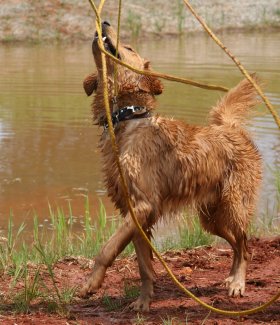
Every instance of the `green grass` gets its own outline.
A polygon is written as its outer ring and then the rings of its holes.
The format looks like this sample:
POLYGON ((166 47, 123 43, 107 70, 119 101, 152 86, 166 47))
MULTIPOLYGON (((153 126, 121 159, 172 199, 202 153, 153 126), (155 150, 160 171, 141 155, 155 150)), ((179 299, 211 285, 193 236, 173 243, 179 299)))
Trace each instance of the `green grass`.
POLYGON ((177 325, 177 323, 178 325, 177 318, 169 316, 168 314, 166 317, 167 318, 162 318, 162 325, 177 325))
MULTIPOLYGON (((104 207, 101 202, 98 216, 95 218, 90 217, 90 210, 88 198, 85 198, 85 204, 83 226, 82 230, 74 229, 74 221, 71 206, 69 205, 67 214, 59 207, 55 211, 49 205, 49 211, 52 228, 52 231, 39 227, 39 222, 37 214, 34 214, 33 221, 32 238, 30 238, 30 232, 26 235, 25 223, 21 224, 17 231, 14 230, 12 212, 10 215, 6 237, 0 238, 0 272, 19 277, 21 273, 24 264, 23 261, 28 261, 34 263, 42 263, 46 265, 52 264, 66 256, 82 256, 91 258, 97 254, 101 247, 122 223, 122 219, 108 218, 104 207), (29 238, 29 244, 26 244, 25 238, 29 238)), ((133 251, 133 246, 129 245, 123 253, 125 255, 130 255, 133 251)))
POLYGON ((184 30, 184 26, 186 17, 186 13, 185 6, 183 2, 179 0, 176 1, 175 15, 177 19, 177 30, 180 35, 183 34, 184 30))
POLYGON ((119 298, 112 297, 108 295, 105 293, 102 298, 102 304, 104 308, 108 311, 111 311, 118 310, 129 301, 134 299, 138 297, 140 292, 139 287, 134 284, 129 282, 125 280, 124 287, 124 292, 123 297, 119 298))
POLYGON ((160 243, 156 245, 161 251, 167 251, 165 250, 192 248, 202 246, 210 245, 214 243, 216 239, 216 237, 204 231, 201 226, 198 217, 190 214, 184 213, 180 218, 178 224, 177 229, 174 229, 174 233, 170 236, 168 236, 160 243))
POLYGON ((11 278, 8 299, 12 303, 14 312, 28 313, 33 302, 38 301, 46 303, 49 311, 55 311, 64 315, 68 313, 66 305, 71 302, 77 289, 73 287, 58 288, 53 269, 55 264, 58 260, 68 256, 84 256, 90 258, 97 254, 103 243, 107 240, 120 224, 121 220, 117 222, 114 219, 108 220, 104 206, 100 204, 99 214, 96 220, 92 219, 89 212, 89 203, 87 197, 85 201, 84 222, 84 229, 80 231, 75 230, 73 226, 74 224, 72 210, 70 204, 66 215, 60 207, 55 211, 49 206, 49 212, 53 230, 51 232, 39 227, 38 216, 34 213, 32 235, 25 235, 26 228, 24 223, 20 225, 17 231, 14 231, 12 212, 10 215, 6 238, 1 238, 0 247, 0 274, 10 276, 11 278), (51 284, 46 285, 41 275, 41 266, 46 269, 51 284), (16 285, 21 282, 21 289, 16 289, 16 285), (29 244, 26 244, 25 237, 29 239, 29 244))
POLYGON ((257 237, 264 236, 270 236, 279 235, 280 231, 280 171, 276 169, 277 170, 270 169, 270 170, 274 177, 274 185, 276 192, 276 194, 272 202, 268 202, 270 207, 267 207, 267 211, 262 214, 255 219, 251 224, 249 230, 249 235, 257 237))
POLYGON ((134 299, 138 297, 140 293, 140 290, 138 285, 132 284, 128 281, 125 281, 124 286, 124 297, 127 299, 134 299))
MULTIPOLYGON (((29 313, 34 303, 44 303, 49 312, 57 312, 64 315, 68 315, 68 306, 73 301, 77 287, 58 287, 54 272, 54 267, 56 262, 66 257, 83 256, 89 258, 93 258, 108 239, 122 223, 122 218, 108 218, 104 207, 101 201, 98 215, 94 219, 90 214, 90 204, 87 197, 84 204, 83 230, 76 229, 70 202, 67 213, 60 208, 54 209, 49 205, 49 217, 52 227, 52 231, 39 227, 39 218, 34 212, 32 235, 26 235, 27 230, 24 222, 15 230, 13 224, 13 215, 11 211, 5 238, 0 237, 0 275, 10 277, 9 291, 6 298, 10 307, 14 312, 29 313), (46 284, 46 272, 48 276, 48 284, 46 284), (29 238, 28 244, 24 239, 29 238)), ((211 235, 203 231, 197 217, 184 213, 180 219, 173 235, 155 242, 156 247, 161 251, 165 251, 169 249, 184 249, 213 244, 217 237, 211 235)), ((275 171, 275 186, 277 193, 274 203, 273 211, 262 216, 251 225, 250 234, 254 236, 279 234, 280 222, 280 171, 275 171)), ((124 288, 124 297, 120 299, 114 299, 104 295, 102 303, 107 310, 116 310, 128 299, 133 299, 139 295, 139 288, 130 283, 126 282, 124 288)), ((130 255, 135 251, 131 243, 122 254, 122 256, 130 255)), ((169 318, 162 321, 167 324, 175 321, 169 318)), ((140 324, 142 319, 138 318, 140 324)))
POLYGON ((146 323, 146 319, 145 318, 141 313, 137 313, 136 317, 133 321, 133 324, 138 325, 144 324, 146 323))
POLYGON ((104 308, 108 311, 110 311, 119 310, 123 303, 123 301, 121 299, 113 298, 107 295, 104 295, 102 299, 102 304, 104 308))
POLYGON ((275 12, 276 15, 279 16, 280 16, 280 9, 276 9, 275 12))
MULTIPOLYGON (((23 222, 16 231, 13 225, 13 213, 10 214, 6 238, 1 238, 0 247, 0 274, 11 277, 7 298, 14 312, 29 313, 34 303, 44 303, 49 311, 65 315, 69 314, 67 307, 74 298, 76 288, 72 287, 59 288, 55 277, 54 268, 57 261, 69 256, 83 256, 89 258, 93 258, 101 248, 101 247, 122 223, 122 218, 108 218, 104 207, 101 202, 98 215, 95 219, 90 214, 90 202, 86 197, 84 208, 83 230, 74 229, 74 219, 70 203, 66 213, 60 208, 54 209, 49 205, 49 217, 52 227, 52 232, 39 226, 39 218, 35 212, 33 219, 33 230, 26 235, 27 229, 23 222), (48 280, 46 285, 46 272, 48 280), (25 238, 30 240, 26 243, 25 238)), ((188 219, 185 215, 178 231, 180 235, 178 241, 167 248, 190 247, 197 245, 210 244, 209 234, 203 233, 196 219, 188 219)), ((120 307, 120 303, 128 299, 133 299, 139 295, 139 287, 126 283, 124 289, 124 298, 119 301, 106 296, 103 299, 103 304, 107 310, 113 310, 120 307)), ((123 256, 131 255, 134 249, 131 243, 123 252, 123 256)), ((165 248, 169 245, 164 244, 165 248)))
POLYGON ((22 312, 27 313, 30 311, 31 303, 32 301, 41 296, 41 294, 39 286, 40 266, 38 266, 35 272, 34 276, 31 276, 30 272, 26 264, 25 263, 23 272, 24 276, 24 286, 21 290, 17 291, 16 292, 13 298, 15 298, 13 300, 15 304, 15 310, 19 312, 22 312))
POLYGON ((142 29, 142 25, 141 16, 138 14, 130 10, 129 9, 128 14, 126 19, 126 23, 130 32, 130 36, 133 41, 137 40, 139 36, 142 29))

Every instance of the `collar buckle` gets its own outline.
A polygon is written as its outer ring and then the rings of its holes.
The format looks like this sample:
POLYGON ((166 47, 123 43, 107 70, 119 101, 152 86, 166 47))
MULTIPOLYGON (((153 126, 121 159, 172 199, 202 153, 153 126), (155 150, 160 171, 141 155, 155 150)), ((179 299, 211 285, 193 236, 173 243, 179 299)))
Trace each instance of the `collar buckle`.
MULTIPOLYGON (((138 118, 142 118, 151 116, 149 112, 145 106, 137 106, 131 105, 133 106, 126 106, 119 109, 118 109, 111 114, 112 123, 114 128, 119 122, 133 119, 138 118)), ((107 130, 109 125, 107 120, 103 123, 104 130, 107 130)), ((112 101, 115 106, 116 104, 116 99, 113 98, 112 101)))

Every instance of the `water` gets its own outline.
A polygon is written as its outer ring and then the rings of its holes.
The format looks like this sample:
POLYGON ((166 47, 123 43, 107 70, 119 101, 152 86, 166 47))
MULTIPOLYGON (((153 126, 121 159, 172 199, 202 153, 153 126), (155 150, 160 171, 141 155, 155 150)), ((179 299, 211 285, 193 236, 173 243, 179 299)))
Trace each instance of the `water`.
MULTIPOLYGON (((116 213, 107 197, 102 181, 100 157, 97 148, 97 142, 102 130, 91 124, 90 99, 85 96, 82 86, 83 78, 94 69, 90 43, 86 44, 72 45, 35 46, 13 45, 0 47, 0 178, 0 229, 6 228, 8 215, 13 210, 15 224, 24 221, 30 224, 35 210, 43 221, 48 215, 48 203, 66 208, 71 201, 74 216, 82 215, 85 195, 89 195, 93 214, 97 212, 100 197, 110 213, 116 213)), ((196 80, 232 87, 242 78, 239 71, 228 58, 207 36, 201 35, 187 37, 142 41, 135 46, 141 55, 150 60, 155 70, 196 80)), ((251 33, 247 34, 231 33, 222 35, 222 40, 251 72, 255 71, 266 81, 266 93, 280 115, 280 33, 251 33)), ((204 124, 210 107, 215 103, 222 93, 164 81, 165 91, 159 98, 159 113, 184 120, 190 123, 204 124)), ((264 157, 266 171, 260 206, 258 214, 266 213, 267 206, 272 207, 275 198, 274 179, 269 168, 280 169, 280 132, 265 107, 261 105, 249 128, 254 132, 256 141, 264 157)))

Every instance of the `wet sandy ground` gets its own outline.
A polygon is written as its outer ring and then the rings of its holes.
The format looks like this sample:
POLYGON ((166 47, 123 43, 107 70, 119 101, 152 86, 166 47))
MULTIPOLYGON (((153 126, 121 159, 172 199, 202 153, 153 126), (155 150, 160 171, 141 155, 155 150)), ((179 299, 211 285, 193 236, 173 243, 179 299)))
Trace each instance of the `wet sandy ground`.
MULTIPOLYGON (((211 313, 188 298, 175 287, 158 261, 154 260, 154 266, 157 276, 155 288, 155 295, 150 312, 140 315, 130 310, 128 306, 134 300, 125 293, 125 288, 132 288, 139 285, 139 278, 135 256, 123 259, 119 259, 108 269, 104 284, 97 294, 87 300, 76 299, 69 307, 70 314, 68 318, 48 313, 44 305, 35 303, 32 307, 30 315, 14 315, 8 306, 0 318, 1 324, 123 324, 163 324, 164 320, 172 320, 172 324, 231 324, 280 324, 280 300, 264 311, 254 315, 237 318, 231 318, 211 313), (106 303, 106 299, 110 301, 110 304, 106 303)), ((236 310, 252 308, 264 303, 280 290, 280 276, 279 272, 280 258, 280 237, 271 239, 251 239, 249 244, 252 260, 249 266, 247 280, 247 290, 243 298, 228 298, 226 289, 222 283, 228 274, 231 263, 231 251, 228 246, 205 247, 189 250, 165 252, 164 257, 175 274, 187 288, 206 302, 221 309, 236 310)), ((89 263, 82 259, 70 259, 56 263, 55 270, 56 280, 59 287, 71 284, 80 286, 90 271, 89 263)), ((1 288, 5 291, 9 283, 8 277, 1 277, 1 288)), ((45 282, 50 281, 45 274, 45 282)))

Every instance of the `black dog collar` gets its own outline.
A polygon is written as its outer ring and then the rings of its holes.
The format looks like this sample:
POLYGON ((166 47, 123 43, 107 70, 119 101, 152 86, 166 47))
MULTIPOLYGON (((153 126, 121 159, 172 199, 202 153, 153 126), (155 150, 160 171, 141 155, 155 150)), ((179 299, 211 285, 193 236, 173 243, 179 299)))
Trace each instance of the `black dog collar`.
MULTIPOLYGON (((139 118, 145 118, 150 116, 150 113, 145 106, 126 106, 119 109, 111 114, 112 123, 114 127, 118 124, 118 122, 134 119, 139 118)), ((103 125, 105 130, 108 129, 108 121, 106 120, 103 125)))

